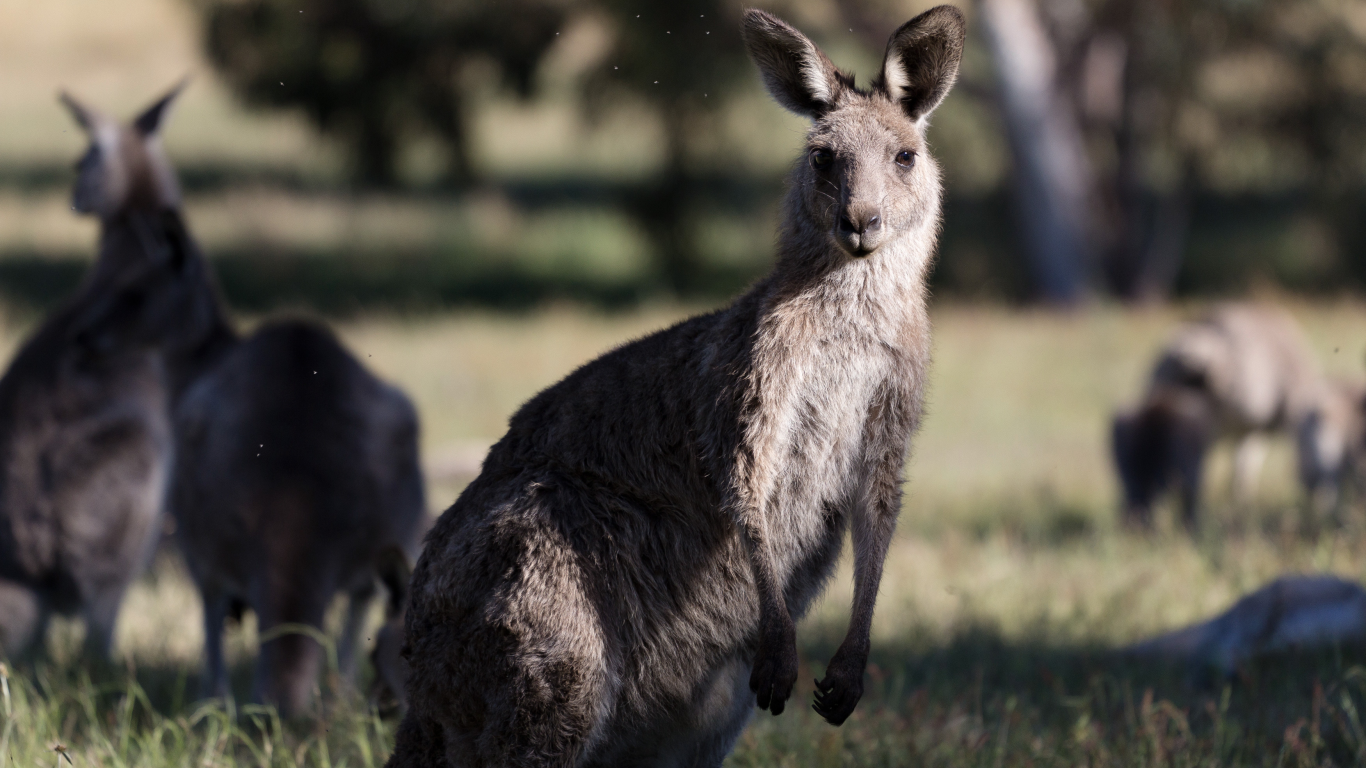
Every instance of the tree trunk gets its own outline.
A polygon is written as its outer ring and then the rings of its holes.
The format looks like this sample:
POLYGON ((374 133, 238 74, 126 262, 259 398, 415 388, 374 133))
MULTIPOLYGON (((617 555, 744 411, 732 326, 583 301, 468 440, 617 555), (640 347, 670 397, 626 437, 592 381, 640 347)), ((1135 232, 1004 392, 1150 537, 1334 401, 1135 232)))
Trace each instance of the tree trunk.
POLYGON ((1014 181, 1025 251, 1041 299, 1064 306, 1082 300, 1086 289, 1090 264, 1089 243, 1092 211, 1090 170, 1075 108, 1056 87, 1056 57, 1033 0, 981 0, 979 6, 986 36, 997 70, 1001 109, 1014 159, 1014 181))

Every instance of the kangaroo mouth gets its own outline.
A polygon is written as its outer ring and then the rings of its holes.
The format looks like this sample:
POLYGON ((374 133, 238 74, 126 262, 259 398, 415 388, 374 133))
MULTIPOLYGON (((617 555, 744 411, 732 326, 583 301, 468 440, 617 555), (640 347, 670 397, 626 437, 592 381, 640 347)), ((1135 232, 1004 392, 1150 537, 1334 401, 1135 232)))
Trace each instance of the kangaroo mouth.
POLYGON ((852 258, 860 259, 868 257, 875 251, 881 243, 876 239, 855 233, 836 231, 832 236, 839 248, 852 258))

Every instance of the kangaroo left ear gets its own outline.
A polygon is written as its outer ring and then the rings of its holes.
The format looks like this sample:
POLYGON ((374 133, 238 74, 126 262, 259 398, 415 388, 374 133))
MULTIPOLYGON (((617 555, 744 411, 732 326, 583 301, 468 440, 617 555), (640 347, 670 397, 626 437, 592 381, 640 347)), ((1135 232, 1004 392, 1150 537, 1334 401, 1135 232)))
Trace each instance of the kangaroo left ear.
POLYGON ((942 5, 923 13, 900 27, 889 40, 879 85, 892 99, 900 103, 909 117, 917 122, 925 119, 944 99, 956 80, 964 42, 966 23, 961 12, 952 6, 942 5))
POLYGON ((59 101, 65 106, 79 126, 88 134, 93 134, 101 120, 101 116, 97 111, 82 104, 67 92, 63 90, 58 94, 59 101))
POLYGON ((158 132, 169 107, 188 83, 189 78, 185 77, 166 94, 145 110, 134 120, 133 125, 139 134, 145 138, 150 137, 158 132))

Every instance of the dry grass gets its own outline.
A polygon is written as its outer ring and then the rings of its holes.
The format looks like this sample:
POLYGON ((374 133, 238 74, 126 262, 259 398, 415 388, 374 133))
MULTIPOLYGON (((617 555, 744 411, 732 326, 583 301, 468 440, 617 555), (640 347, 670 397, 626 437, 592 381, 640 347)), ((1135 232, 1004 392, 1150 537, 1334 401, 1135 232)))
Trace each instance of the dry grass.
MULTIPOLYGON (((1272 458, 1261 498, 1252 510, 1229 509, 1216 476, 1209 491, 1211 518, 1197 541, 1172 532, 1142 538, 1114 530, 1114 488, 1104 440, 1109 409, 1136 396, 1150 356, 1184 312, 1177 310, 1131 312, 1102 306, 1070 315, 949 305, 937 308, 931 409, 915 445, 902 528, 890 555, 875 628, 875 660, 868 696, 842 731, 823 725, 803 706, 810 689, 799 690, 799 705, 779 719, 760 714, 732 759, 733 765, 900 764, 916 759, 941 764, 1138 764, 1131 756, 1166 749, 1170 756, 1242 762, 1286 746, 1285 729, 1304 717, 1303 753, 1344 755, 1346 732, 1324 718, 1359 698, 1351 653, 1253 670, 1221 705, 1220 693, 1187 689, 1177 672, 1127 667, 1106 650, 1216 612, 1252 588, 1286 571, 1331 571, 1358 579, 1366 575, 1366 544, 1353 528, 1315 537, 1301 534, 1285 446, 1272 458), (1236 726, 1253 747, 1221 748, 1217 729, 1236 726)), ((592 356, 685 315, 682 307, 658 306, 615 316, 559 306, 517 316, 469 312, 426 318, 371 318, 339 326, 357 355, 412 394, 423 417, 426 454, 497 438, 515 407, 592 356)), ((363 707, 345 703, 331 709, 322 741, 309 729, 261 733, 217 710, 191 707, 201 635, 198 602, 174 558, 166 558, 133 590, 120 620, 118 650, 149 702, 135 706, 134 733, 180 728, 197 749, 210 749, 208 725, 187 726, 192 712, 234 739, 278 739, 277 748, 318 765, 320 744, 358 758, 357 733, 375 756, 387 749, 388 731, 373 729, 363 707)), ((52 635, 53 666, 20 674, 30 705, 13 722, 55 735, 92 765, 112 761, 106 742, 136 692, 115 674, 104 694, 86 686, 69 662, 79 629, 64 624, 52 635)), ((1292 306, 1330 370, 1349 375, 1360 366, 1366 305, 1292 306)), ((847 563, 799 631, 808 680, 817 675, 844 631, 851 587, 847 563)), ((254 634, 250 622, 232 637, 239 689, 244 691, 254 634)), ((212 765, 266 764, 241 745, 220 750, 212 765)), ((431 488, 434 512, 452 500, 458 488, 449 483, 431 488)), ((11 350, 23 324, 10 323, 0 335, 0 353, 11 350)), ((36 741, 13 755, 39 755, 36 741)), ((128 764, 165 765, 142 756, 128 764)))

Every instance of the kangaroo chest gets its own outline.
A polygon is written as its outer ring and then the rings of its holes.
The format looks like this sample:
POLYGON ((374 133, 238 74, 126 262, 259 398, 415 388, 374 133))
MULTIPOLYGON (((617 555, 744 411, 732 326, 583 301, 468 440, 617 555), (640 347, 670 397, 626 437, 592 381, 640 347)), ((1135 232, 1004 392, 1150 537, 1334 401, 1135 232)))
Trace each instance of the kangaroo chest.
POLYGON ((810 354, 770 381, 768 390, 759 396, 772 411, 772 444, 766 454, 773 459, 764 506, 780 575, 789 583, 818 582, 828 571, 839 552, 849 512, 859 498, 880 447, 868 445, 869 424, 874 412, 874 401, 897 389, 888 385, 899 373, 894 355, 881 345, 852 343, 841 337, 814 342, 810 354))

